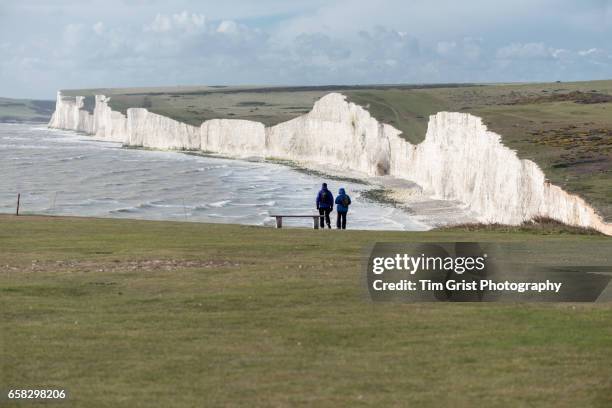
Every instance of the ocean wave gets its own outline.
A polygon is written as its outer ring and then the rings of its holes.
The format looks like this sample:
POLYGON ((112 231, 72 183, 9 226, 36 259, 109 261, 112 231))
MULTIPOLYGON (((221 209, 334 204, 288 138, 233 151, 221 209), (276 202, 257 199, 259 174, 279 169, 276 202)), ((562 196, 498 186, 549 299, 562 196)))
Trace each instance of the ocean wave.
POLYGON ((218 177, 222 179, 225 178, 229 178, 234 176, 235 172, 232 170, 230 170, 226 172, 218 176, 218 177))
POLYGON ((128 207, 124 208, 121 208, 113 210, 111 210, 107 213, 112 214, 116 214, 133 213, 137 213, 139 212, 137 208, 133 207, 128 207))
POLYGON ((187 205, 175 204, 163 204, 162 202, 158 201, 154 201, 152 202, 142 203, 137 206, 139 208, 187 208, 191 209, 193 207, 185 206, 187 205))
POLYGON ((221 169, 223 168, 227 168, 228 166, 224 164, 225 165, 217 165, 201 167, 189 169, 184 170, 179 172, 179 174, 194 174, 211 170, 221 169))
POLYGON ((253 216, 251 214, 235 215, 220 214, 214 213, 210 213, 205 215, 208 217, 224 219, 245 219, 250 218, 253 216))
POLYGON ((79 155, 77 156, 67 157, 59 159, 58 161, 61 162, 66 162, 76 160, 82 160, 87 158, 88 156, 83 155, 79 155))
POLYGON ((236 203, 232 205, 236 207, 258 207, 262 205, 263 204, 255 203, 236 203))
POLYGON ((31 140, 31 139, 26 137, 12 136, 2 136, 0 139, 1 140, 9 140, 22 141, 31 140))
POLYGON ((226 207, 230 202, 231 204, 231 200, 222 200, 220 201, 219 201, 207 204, 211 207, 219 208, 223 207, 226 207))
POLYGON ((118 170, 114 170, 103 173, 105 175, 113 176, 114 175, 122 175, 132 173, 134 172, 134 169, 122 169, 118 170))

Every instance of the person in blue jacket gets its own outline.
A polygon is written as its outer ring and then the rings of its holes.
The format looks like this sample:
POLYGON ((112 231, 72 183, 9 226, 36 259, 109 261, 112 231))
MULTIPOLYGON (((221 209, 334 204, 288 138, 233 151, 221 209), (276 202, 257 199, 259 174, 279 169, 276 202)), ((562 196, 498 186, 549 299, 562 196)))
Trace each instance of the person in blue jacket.
POLYGON ((347 214, 351 201, 350 197, 346 193, 344 188, 340 188, 339 193, 335 200, 336 207, 337 213, 337 221, 336 225, 338 229, 346 229, 346 222, 347 214))
POLYGON ((320 216, 320 227, 324 229, 324 218, 328 228, 331 228, 330 212, 333 211, 334 198, 330 190, 328 190, 326 183, 322 183, 322 187, 317 196, 316 203, 317 210, 319 211, 320 216))

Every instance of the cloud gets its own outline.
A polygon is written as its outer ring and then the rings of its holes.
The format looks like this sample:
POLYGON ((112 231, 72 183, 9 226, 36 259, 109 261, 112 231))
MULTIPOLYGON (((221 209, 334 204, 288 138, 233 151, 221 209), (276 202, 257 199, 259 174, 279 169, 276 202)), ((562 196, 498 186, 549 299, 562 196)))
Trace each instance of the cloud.
POLYGON ((80 41, 83 36, 83 30, 84 26, 81 24, 69 24, 64 27, 63 34, 63 45, 70 48, 75 47, 79 44, 80 41))
POLYGON ((420 52, 420 45, 418 40, 404 32, 386 28, 381 26, 378 26, 373 29, 368 31, 363 30, 358 33, 361 41, 360 45, 365 49, 366 57, 374 60, 381 59, 398 59, 405 60, 410 58, 419 56, 420 52))
POLYGON ((581 56, 585 56, 594 55, 601 53, 602 51, 596 48, 591 48, 587 50, 582 50, 577 53, 581 56))
POLYGON ((0 23, 3 57, 0 61, 0 87, 6 95, 52 97, 57 88, 68 88, 189 84, 328 84, 422 82, 471 82, 598 79, 612 77, 612 47, 607 39, 612 37, 612 27, 609 17, 611 8, 600 1, 576 2, 568 0, 516 0, 512 2, 429 0, 400 1, 393 0, 356 4, 348 0, 296 2, 276 0, 222 2, 131 0, 93 0, 87 4, 70 0, 51 2, 21 0, 3 2, 0 23))
POLYGON ((190 14, 185 11, 181 12, 183 13, 173 15, 173 21, 175 26, 185 31, 190 32, 196 32, 205 27, 206 19, 204 15, 192 13, 190 14))
POLYGON ((144 27, 145 32, 149 31, 161 33, 170 31, 172 27, 171 19, 169 17, 162 15, 158 13, 152 23, 144 27))
POLYGON ((441 41, 443 42, 438 42, 436 49, 438 53, 439 54, 443 56, 449 55, 453 54, 457 47, 457 46, 456 42, 452 41, 441 41))
POLYGON ((104 31, 104 24, 101 22, 99 21, 92 26, 93 30, 96 34, 101 35, 104 31))
POLYGON ((612 59, 612 53, 600 48, 593 47, 585 50, 578 51, 578 55, 583 58, 592 61, 598 61, 603 62, 612 59))
POLYGON ((219 23, 219 24, 216 31, 219 33, 232 34, 236 34, 238 31, 238 26, 235 21, 228 20, 224 20, 219 23))
POLYGON ((334 40, 330 37, 322 33, 315 33, 309 34, 305 33, 297 36, 294 40, 294 50, 296 54, 303 58, 307 58, 324 57, 331 61, 335 61, 348 58, 351 54, 351 50, 346 45, 339 41, 334 40))
POLYGON ((528 43, 524 44, 518 43, 513 43, 499 49, 497 52, 497 57, 501 59, 513 60, 518 59, 547 59, 553 57, 552 50, 548 48, 542 43, 528 43))
POLYGON ((476 60, 480 58, 482 51, 482 39, 475 39, 471 37, 465 37, 458 41, 441 41, 436 44, 435 49, 436 53, 441 57, 450 59, 476 60))
POLYGON ((605 50, 595 47, 580 50, 573 50, 562 48, 556 48, 548 46, 542 43, 529 43, 525 44, 513 43, 497 50, 496 57, 501 60, 512 61, 551 61, 579 63, 582 60, 596 60, 608 58, 610 54, 605 50))
POLYGON ((146 32, 163 33, 169 32, 175 30, 190 33, 195 33, 204 29, 206 24, 206 19, 203 14, 189 13, 186 10, 180 13, 171 15, 166 15, 157 13, 154 19, 151 23, 145 25, 143 30, 146 32))

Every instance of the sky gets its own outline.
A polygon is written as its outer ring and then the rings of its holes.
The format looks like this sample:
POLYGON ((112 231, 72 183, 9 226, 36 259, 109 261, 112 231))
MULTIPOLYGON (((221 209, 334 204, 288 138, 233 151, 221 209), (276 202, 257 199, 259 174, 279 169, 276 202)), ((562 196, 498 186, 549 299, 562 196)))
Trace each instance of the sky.
POLYGON ((57 89, 81 88, 192 85, 304 85, 538 81, 612 79, 612 0, 463 0, 379 0, 363 1, 333 0, 284 1, 276 0, 174 1, 150 0, 0 0, 0 96, 10 97, 54 99, 57 89))

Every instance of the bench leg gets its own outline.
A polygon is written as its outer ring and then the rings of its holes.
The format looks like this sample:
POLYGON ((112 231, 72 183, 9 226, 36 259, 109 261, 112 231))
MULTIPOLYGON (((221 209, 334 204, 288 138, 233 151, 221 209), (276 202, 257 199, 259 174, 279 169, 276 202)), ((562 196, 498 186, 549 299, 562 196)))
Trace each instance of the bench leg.
POLYGON ((317 216, 318 217, 313 217, 314 225, 314 229, 319 229, 319 217, 317 216))
POLYGON ((277 216, 276 219, 276 228, 282 228, 282 217, 277 216))

